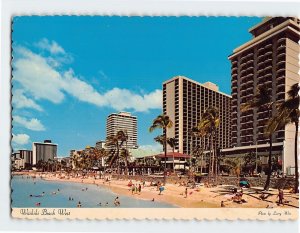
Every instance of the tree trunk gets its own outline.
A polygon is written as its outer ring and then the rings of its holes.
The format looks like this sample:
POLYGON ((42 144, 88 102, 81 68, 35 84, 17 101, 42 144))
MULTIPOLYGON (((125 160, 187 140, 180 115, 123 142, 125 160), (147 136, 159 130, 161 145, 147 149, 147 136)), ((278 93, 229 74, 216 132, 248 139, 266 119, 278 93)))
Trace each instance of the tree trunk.
POLYGON ((215 152, 215 182, 217 186, 218 174, 218 157, 216 149, 215 152))
POLYGON ((203 143, 204 139, 203 137, 201 141, 202 142, 201 155, 201 160, 200 173, 202 177, 203 169, 203 162, 204 148, 204 141, 203 143))
POLYGON ((119 145, 117 142, 117 171, 118 175, 117 173, 117 178, 119 178, 120 169, 120 165, 119 161, 120 163, 119 158, 119 145))
POLYGON ((125 156, 125 175, 128 176, 128 160, 127 159, 128 155, 128 151, 127 146, 128 148, 127 143, 127 139, 126 141, 125 144, 126 142, 125 156))
POLYGON ((175 160, 174 151, 174 147, 172 148, 173 150, 173 172, 175 175, 175 163, 174 158, 175 160))
POLYGON ((299 123, 297 120, 295 123, 296 130, 295 133, 295 143, 294 147, 296 148, 294 148, 295 152, 294 150, 295 158, 295 189, 295 193, 299 193, 299 181, 298 164, 298 149, 297 151, 298 145, 298 127, 299 123))
POLYGON ((166 185, 166 166, 167 150, 167 140, 166 129, 164 129, 164 159, 165 157, 164 166, 164 185, 166 185))
POLYGON ((268 191, 269 190, 271 175, 271 171, 272 163, 271 165, 272 155, 272 133, 269 138, 270 148, 269 146, 269 151, 268 166, 268 173, 266 182, 264 188, 264 190, 268 191))
POLYGON ((211 152, 212 156, 211 169, 212 176, 214 176, 214 168, 215 158, 214 151, 213 140, 213 136, 211 136, 211 152))
POLYGON ((210 182, 212 174, 213 174, 213 158, 212 143, 212 135, 210 135, 210 151, 209 166, 209 177, 208 181, 210 182))

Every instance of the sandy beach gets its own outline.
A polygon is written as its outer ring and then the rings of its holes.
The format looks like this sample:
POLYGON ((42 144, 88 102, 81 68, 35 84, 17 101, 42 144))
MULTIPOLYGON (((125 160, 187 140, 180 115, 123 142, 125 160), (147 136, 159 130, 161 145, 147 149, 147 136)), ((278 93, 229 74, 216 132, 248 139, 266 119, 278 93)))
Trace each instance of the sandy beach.
MULTIPOLYGON (((284 190, 284 200, 287 202, 282 206, 277 206, 278 194, 278 190, 272 189, 265 193, 266 197, 263 201, 260 197, 262 188, 254 187, 249 189, 243 188, 243 198, 245 202, 239 204, 231 199, 235 196, 232 192, 232 186, 224 185, 209 188, 202 186, 194 188, 188 188, 186 197, 186 187, 178 184, 166 184, 165 189, 160 196, 156 186, 150 186, 150 182, 146 182, 144 187, 142 181, 132 180, 132 184, 139 185, 140 183, 142 187, 141 192, 132 192, 131 187, 127 186, 130 180, 114 179, 107 181, 103 179, 96 179, 93 177, 84 178, 80 177, 72 178, 74 177, 66 178, 57 174, 53 174, 49 173, 47 174, 35 174, 36 176, 40 176, 44 179, 50 181, 76 182, 86 184, 92 184, 107 188, 117 195, 124 195, 136 198, 150 201, 154 199, 154 201, 168 203, 179 207, 192 208, 217 208, 221 207, 221 203, 223 200, 224 207, 231 208, 299 208, 299 195, 290 193, 289 190, 284 190)), ((25 175, 34 175, 32 174, 22 173, 25 175)))

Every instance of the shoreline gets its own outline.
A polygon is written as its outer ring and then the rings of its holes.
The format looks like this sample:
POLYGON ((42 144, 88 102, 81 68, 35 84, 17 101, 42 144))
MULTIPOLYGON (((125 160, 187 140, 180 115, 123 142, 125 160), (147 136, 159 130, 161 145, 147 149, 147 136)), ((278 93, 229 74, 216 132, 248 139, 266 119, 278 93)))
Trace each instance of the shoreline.
MULTIPOLYGON (((72 178, 60 177, 59 174, 31 172, 23 172, 19 173, 12 173, 12 175, 24 175, 40 177, 45 180, 50 181, 72 182, 75 183, 88 184, 100 186, 109 190, 117 195, 122 195, 142 200, 146 200, 167 203, 180 208, 221 208, 221 201, 223 201, 226 208, 288 208, 290 207, 299 208, 299 195, 295 195, 286 193, 286 199, 290 203, 283 206, 277 206, 276 202, 277 200, 277 190, 269 190, 269 197, 265 200, 259 200, 259 193, 255 193, 252 189, 244 189, 244 197, 246 201, 245 203, 239 204, 233 201, 231 197, 233 195, 228 190, 229 186, 219 186, 211 188, 200 187, 193 189, 189 187, 187 197, 185 197, 185 186, 181 186, 173 184, 166 184, 165 189, 160 196, 156 186, 151 186, 147 181, 145 187, 142 187, 141 193, 132 194, 131 187, 128 186, 129 180, 115 179, 110 179, 108 182, 103 179, 96 179, 93 177, 84 178, 80 177, 72 178)), ((139 181, 131 180, 133 184, 143 184, 139 181)))

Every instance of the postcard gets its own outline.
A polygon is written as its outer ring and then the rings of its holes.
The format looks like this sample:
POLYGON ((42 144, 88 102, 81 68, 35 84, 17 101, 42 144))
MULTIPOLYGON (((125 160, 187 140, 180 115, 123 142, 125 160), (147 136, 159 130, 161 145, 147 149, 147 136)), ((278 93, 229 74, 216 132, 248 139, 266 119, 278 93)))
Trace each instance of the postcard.
POLYGON ((20 16, 12 17, 12 108, 11 201, 12 217, 26 219, 223 219, 298 220, 299 200, 298 144, 299 140, 299 58, 300 20, 294 17, 192 17, 80 16, 20 16))

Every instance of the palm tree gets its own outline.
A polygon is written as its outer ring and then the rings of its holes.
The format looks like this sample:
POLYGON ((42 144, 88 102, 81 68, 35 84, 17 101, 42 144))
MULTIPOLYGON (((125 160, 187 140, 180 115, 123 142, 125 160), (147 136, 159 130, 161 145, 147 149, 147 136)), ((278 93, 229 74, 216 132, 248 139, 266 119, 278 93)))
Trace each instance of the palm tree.
POLYGON ((299 183, 298 162, 298 158, 297 160, 298 152, 298 145, 297 141, 298 137, 298 132, 300 112, 299 108, 300 102, 300 98, 299 94, 300 88, 298 83, 294 84, 294 86, 293 84, 288 92, 288 97, 284 102, 280 103, 277 109, 278 111, 277 115, 271 118, 267 126, 268 130, 277 130, 284 127, 285 125, 290 124, 290 123, 295 124, 294 153, 295 161, 295 180, 296 180, 294 189, 295 193, 299 193, 299 183))
POLYGON ((123 147, 120 151, 120 159, 121 157, 124 161, 125 165, 125 174, 128 175, 128 162, 127 158, 129 157, 129 153, 128 149, 124 148, 123 147))
POLYGON ((105 149, 103 148, 100 149, 96 148, 94 149, 95 159, 98 161, 96 162, 98 166, 99 168, 102 161, 103 158, 107 156, 107 153, 105 149))
POLYGON ((173 138, 167 138, 167 144, 172 148, 173 156, 173 173, 175 173, 175 160, 174 162, 175 157, 174 159, 175 148, 177 144, 177 141, 175 137, 171 137, 173 138))
POLYGON ((202 118, 198 125, 198 128, 203 129, 208 135, 210 139, 210 152, 211 162, 209 176, 213 175, 214 173, 214 167, 216 167, 215 172, 216 177, 217 175, 217 164, 215 161, 215 152, 216 142, 214 141, 220 121, 218 109, 214 107, 210 107, 203 113, 202 118))
MULTIPOLYGON (((273 117, 272 116, 272 110, 274 102, 272 100, 272 89, 267 88, 266 86, 262 85, 263 86, 259 86, 257 93, 249 102, 243 105, 242 106, 242 111, 247 111, 252 108, 263 109, 267 110, 269 118, 273 117)), ((272 156, 272 139, 273 133, 276 131, 269 129, 265 129, 265 132, 269 139, 269 146, 268 167, 268 173, 266 182, 264 188, 264 190, 269 190, 271 176, 272 162, 271 164, 272 156)))
POLYGON ((127 144, 128 140, 128 135, 127 130, 122 130, 118 132, 118 136, 120 141, 121 141, 121 145, 120 145, 121 147, 124 142, 125 142, 125 147, 126 153, 123 153, 124 158, 125 168, 125 174, 128 175, 128 158, 130 155, 127 144))
POLYGON ((163 129, 164 142, 164 152, 165 156, 164 171, 164 185, 166 182, 166 167, 167 149, 167 129, 171 128, 173 125, 173 123, 169 116, 164 114, 165 115, 160 115, 156 117, 153 121, 153 122, 149 129, 150 132, 154 131, 156 129, 163 129))
MULTIPOLYGON (((125 131, 120 130, 114 135, 108 136, 106 139, 106 143, 105 145, 109 147, 112 147, 110 158, 108 159, 110 168, 117 160, 117 164, 118 174, 120 173, 119 159, 120 155, 120 149, 125 141, 127 140, 127 138, 124 132, 125 131)), ((126 159, 127 161, 127 158, 126 159)))
POLYGON ((224 162, 230 169, 230 170, 234 172, 238 179, 240 177, 241 169, 241 162, 240 158, 227 158, 227 160, 226 158, 224 162))
POLYGON ((74 153, 73 155, 72 153, 71 159, 72 169, 78 170, 78 169, 80 165, 80 157, 78 153, 74 153))
POLYGON ((205 127, 201 126, 203 125, 203 123, 199 123, 197 126, 192 128, 191 131, 192 136, 195 137, 200 138, 201 142, 200 151, 201 159, 200 172, 202 176, 203 170, 203 159, 205 143, 205 136, 207 135, 207 131, 206 131, 205 127))

